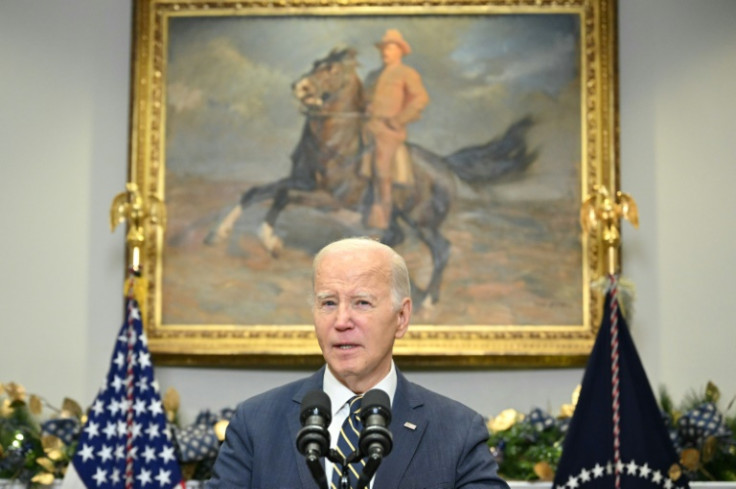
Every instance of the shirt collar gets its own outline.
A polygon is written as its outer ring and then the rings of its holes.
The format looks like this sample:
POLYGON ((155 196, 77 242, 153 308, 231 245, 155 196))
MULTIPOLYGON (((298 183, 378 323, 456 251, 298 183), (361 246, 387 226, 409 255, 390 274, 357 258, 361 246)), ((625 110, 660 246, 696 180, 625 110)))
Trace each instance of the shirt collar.
MULTIPOLYGON (((349 389, 337 380, 328 367, 326 366, 323 381, 323 390, 329 396, 331 403, 331 410, 333 416, 356 394, 349 389)), ((392 359, 390 370, 388 374, 371 389, 381 389, 388 394, 391 403, 392 405, 397 385, 397 373, 392 359)))

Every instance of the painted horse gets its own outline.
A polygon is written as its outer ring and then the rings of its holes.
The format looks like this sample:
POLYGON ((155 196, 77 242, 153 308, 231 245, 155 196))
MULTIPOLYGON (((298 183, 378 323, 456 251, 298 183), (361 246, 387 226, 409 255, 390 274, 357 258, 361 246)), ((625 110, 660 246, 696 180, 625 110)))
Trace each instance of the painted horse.
MULTIPOLYGON (((239 202, 207 235, 206 243, 215 244, 227 238, 242 212, 252 204, 270 200, 271 205, 258 231, 259 240, 273 256, 277 256, 284 244, 273 230, 280 213, 290 204, 307 205, 324 209, 348 209, 359 213, 365 221, 373 196, 370 180, 360 174, 363 153, 371 150, 362 140, 362 125, 364 121, 362 83, 356 71, 356 52, 349 48, 335 48, 325 57, 314 62, 311 70, 291 86, 305 117, 301 138, 291 156, 291 174, 273 182, 252 187, 242 195, 239 202)), ((413 182, 407 185, 396 185, 392 193, 393 201, 389 227, 382 231, 381 242, 394 247, 405 239, 403 225, 412 230, 431 253, 433 271, 424 290, 412 285, 415 304, 427 306, 438 302, 442 275, 449 257, 450 243, 441 232, 441 226, 447 217, 455 195, 456 176, 474 185, 493 182, 509 176, 522 174, 536 158, 536 152, 527 150, 526 133, 533 123, 531 117, 524 117, 508 127, 504 134, 484 144, 459 150, 447 156, 440 156, 416 144, 406 143, 412 164, 413 182)))

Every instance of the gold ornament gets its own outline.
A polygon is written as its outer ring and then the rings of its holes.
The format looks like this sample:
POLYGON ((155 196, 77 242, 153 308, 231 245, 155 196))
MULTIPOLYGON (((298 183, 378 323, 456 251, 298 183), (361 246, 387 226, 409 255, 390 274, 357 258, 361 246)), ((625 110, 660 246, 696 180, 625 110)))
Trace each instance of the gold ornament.
POLYGON ((20 401, 25 403, 26 396, 26 392, 24 387, 20 384, 13 382, 9 382, 5 387, 8 396, 12 402, 20 401))
POLYGON ((220 420, 215 424, 214 429, 217 438, 220 442, 224 441, 227 427, 229 424, 229 420, 220 420))
POLYGON ((51 473, 45 472, 47 473, 40 473, 35 475, 31 480, 32 482, 46 486, 48 486, 54 483, 55 479, 54 475, 51 473))
POLYGON ((174 421, 180 406, 180 396, 177 390, 173 387, 169 387, 164 395, 163 400, 163 405, 166 412, 167 419, 170 423, 174 421))
POLYGON ((638 209, 633 197, 623 192, 617 191, 613 199, 608 190, 604 185, 594 185, 593 194, 587 197, 581 205, 580 218, 582 228, 585 233, 601 229, 603 242, 608 251, 608 273, 612 275, 616 273, 615 253, 620 243, 620 219, 625 218, 637 229, 639 224, 638 209))
POLYGON ((75 400, 68 398, 64 398, 62 404, 61 417, 73 417, 77 419, 81 419, 84 413, 80 405, 75 400))
POLYGON ((716 454, 718 446, 719 440, 714 436, 708 436, 705 441, 702 448, 702 460, 704 464, 708 463, 713 459, 716 454))
POLYGON ((0 405, 0 417, 6 418, 8 417, 13 413, 14 409, 11 401, 9 398, 5 398, 0 405))
POLYGON ((138 277, 132 276, 126 279, 124 285, 124 293, 127 297, 131 292, 138 303, 142 319, 147 317, 147 303, 148 287, 149 283, 148 279, 142 276, 138 277))
POLYGON ((693 448, 687 448, 683 449, 680 455, 680 464, 690 471, 694 471, 697 470, 700 464, 700 453, 697 449, 693 448))
POLYGON ((533 469, 535 474, 538 476, 541 481, 553 481, 555 474, 549 463, 545 461, 542 461, 535 464, 533 469))
POLYGON ((42 447, 46 456, 50 459, 54 461, 58 461, 64 459, 64 445, 63 441, 59 438, 53 435, 44 435, 41 439, 42 447))
POLYGON ((36 463, 42 467, 47 471, 53 473, 55 469, 54 463, 49 458, 43 457, 41 457, 36 459, 36 463))
POLYGON ((29 408, 32 414, 37 415, 41 414, 43 408, 43 404, 40 397, 36 395, 30 395, 29 408))
POLYGON ((110 220, 111 232, 119 224, 127 220, 129 228, 126 238, 127 245, 131 254, 130 265, 134 271, 138 271, 140 267, 140 253, 145 241, 145 231, 144 227, 147 221, 165 227, 166 216, 165 205, 159 198, 154 195, 143 196, 134 182, 127 182, 125 191, 115 196, 110 209, 110 220))
POLYGON ((676 463, 669 468, 668 475, 671 480, 676 481, 682 476, 682 470, 680 466, 676 463))
POLYGON ((523 420, 524 416, 514 409, 507 409, 502 411, 499 415, 488 421, 488 428, 493 432, 505 431, 512 427, 517 421, 523 420))
POLYGON ((571 404, 563 404, 560 409, 559 418, 571 418, 573 414, 579 398, 581 389, 581 385, 579 383, 573 392, 571 398, 571 404))

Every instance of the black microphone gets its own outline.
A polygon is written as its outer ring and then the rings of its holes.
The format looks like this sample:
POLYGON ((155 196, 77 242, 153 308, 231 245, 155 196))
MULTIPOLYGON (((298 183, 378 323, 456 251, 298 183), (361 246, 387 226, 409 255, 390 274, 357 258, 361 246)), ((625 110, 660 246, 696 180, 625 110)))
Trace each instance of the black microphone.
POLYGON ((330 435, 328 430, 331 420, 331 403, 328 395, 321 390, 315 390, 307 393, 302 400, 302 409, 300 416, 302 427, 297 435, 296 444, 299 451, 306 457, 306 461, 312 475, 320 488, 326 488, 327 484, 324 469, 319 459, 328 453, 330 444, 330 435))
POLYGON ((367 391, 362 400, 360 417, 364 428, 361 433, 359 441, 360 452, 365 456, 379 455, 382 457, 389 454, 393 445, 392 435, 388 428, 391 420, 390 400, 387 393, 378 389, 367 391))
POLYGON ((367 461, 357 482, 357 489, 365 489, 378 468, 384 456, 389 454, 393 445, 392 435, 388 428, 391 420, 390 401, 388 394, 381 390, 375 389, 368 392, 363 396, 360 415, 363 428, 359 440, 359 451, 362 457, 367 457, 367 461))

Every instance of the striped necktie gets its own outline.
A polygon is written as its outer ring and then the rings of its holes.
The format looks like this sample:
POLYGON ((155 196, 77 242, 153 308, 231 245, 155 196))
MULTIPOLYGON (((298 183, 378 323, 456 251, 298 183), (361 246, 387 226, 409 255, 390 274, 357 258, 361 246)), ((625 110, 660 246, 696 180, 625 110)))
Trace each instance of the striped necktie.
MULTIPOLYGON (((360 434, 362 430, 362 424, 359 417, 362 395, 351 398, 349 402, 350 410, 349 414, 342 426, 337 443, 337 450, 345 459, 352 453, 357 450, 360 434)), ((357 488, 357 481, 365 465, 365 458, 347 466, 349 481, 349 487, 354 489, 357 488)), ((340 486, 342 474, 342 466, 334 463, 331 489, 348 489, 340 486)))

